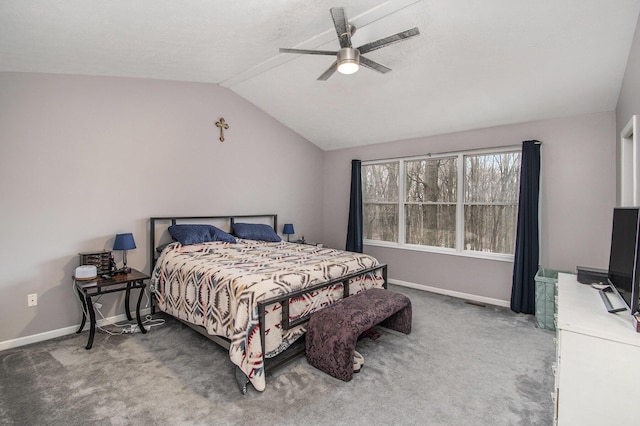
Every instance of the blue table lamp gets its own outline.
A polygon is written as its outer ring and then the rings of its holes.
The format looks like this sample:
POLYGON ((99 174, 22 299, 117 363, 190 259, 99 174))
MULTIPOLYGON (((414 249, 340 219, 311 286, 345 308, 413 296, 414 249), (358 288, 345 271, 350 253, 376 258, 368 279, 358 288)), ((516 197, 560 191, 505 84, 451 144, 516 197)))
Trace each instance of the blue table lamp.
POLYGON ((290 242, 290 235, 295 233, 293 224, 285 224, 283 228, 283 234, 287 235, 287 242, 290 242))
POLYGON ((113 250, 123 250, 123 268, 120 269, 114 272, 116 273, 130 273, 132 269, 127 267, 127 250, 135 249, 136 245, 132 233, 124 233, 120 234, 116 234, 115 241, 114 240, 113 250))

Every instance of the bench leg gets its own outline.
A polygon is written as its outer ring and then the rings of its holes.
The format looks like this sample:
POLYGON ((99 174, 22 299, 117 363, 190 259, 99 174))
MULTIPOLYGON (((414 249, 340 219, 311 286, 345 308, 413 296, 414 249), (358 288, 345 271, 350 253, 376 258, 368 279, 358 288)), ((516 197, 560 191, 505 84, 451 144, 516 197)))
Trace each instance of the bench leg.
POLYGON ((322 324, 317 327, 310 328, 306 337, 306 353, 308 362, 315 367, 324 372, 334 377, 347 382, 351 380, 353 376, 353 369, 354 355, 357 338, 356 334, 349 336, 336 336, 331 329, 323 330, 322 324))
POLYGON ((411 330, 412 320, 412 310, 410 302, 407 306, 380 323, 383 327, 398 331, 405 334, 410 334, 411 330))

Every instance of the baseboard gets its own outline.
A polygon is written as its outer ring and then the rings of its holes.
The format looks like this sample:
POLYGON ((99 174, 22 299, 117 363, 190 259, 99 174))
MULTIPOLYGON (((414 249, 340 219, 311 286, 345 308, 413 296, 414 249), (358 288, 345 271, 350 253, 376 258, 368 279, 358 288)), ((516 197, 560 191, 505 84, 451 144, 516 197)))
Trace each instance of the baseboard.
MULTIPOLYGON (((504 307, 510 307, 510 301, 507 301, 470 294, 434 287, 393 279, 388 279, 388 283, 392 284, 424 291, 436 293, 476 302, 504 307)), ((2 342, 0 342, 0 351, 39 342, 75 333, 79 326, 79 324, 72 326, 37 334, 23 337, 2 342)), ((98 320, 97 324, 101 326, 116 322, 126 321, 126 315, 122 314, 116 316, 98 320)), ((148 315, 150 312, 150 308, 141 310, 141 315, 148 315)), ((88 330, 88 323, 84 328, 88 330)))
MULTIPOLYGON (((23 337, 6 341, 0 342, 0 351, 10 349, 59 337, 75 333, 79 327, 80 323, 76 325, 72 326, 23 337)), ((127 320, 126 314, 123 314, 98 320, 96 325, 102 326, 127 320)), ((140 310, 141 317, 147 315, 151 312, 150 308, 140 310)), ((88 330, 89 326, 88 321, 83 330, 88 330)))
POLYGON ((481 303, 510 308, 510 301, 503 300, 465 293, 450 290, 434 287, 422 285, 404 281, 392 279, 388 279, 388 283, 411 288, 440 294, 481 303))

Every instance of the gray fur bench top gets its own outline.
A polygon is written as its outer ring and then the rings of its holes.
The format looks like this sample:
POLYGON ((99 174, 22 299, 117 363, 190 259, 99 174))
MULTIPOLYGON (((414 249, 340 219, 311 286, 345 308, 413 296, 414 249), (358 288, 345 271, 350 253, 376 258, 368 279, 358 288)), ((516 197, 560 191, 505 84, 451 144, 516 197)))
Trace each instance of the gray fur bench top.
POLYGON ((308 362, 315 367, 343 381, 350 381, 353 375, 353 362, 356 343, 360 334, 377 324, 406 334, 410 334, 412 318, 411 301, 407 296, 384 289, 374 288, 339 301, 324 309, 313 314, 308 324, 306 339, 306 353, 308 362))

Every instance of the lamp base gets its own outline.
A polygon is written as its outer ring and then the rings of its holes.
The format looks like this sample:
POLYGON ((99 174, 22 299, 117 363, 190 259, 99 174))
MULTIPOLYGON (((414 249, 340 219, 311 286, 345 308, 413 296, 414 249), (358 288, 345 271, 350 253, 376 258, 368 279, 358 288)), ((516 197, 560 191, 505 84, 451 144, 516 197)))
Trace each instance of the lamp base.
POLYGON ((131 272, 131 268, 127 267, 124 267, 113 271, 112 275, 123 275, 128 274, 131 272))

